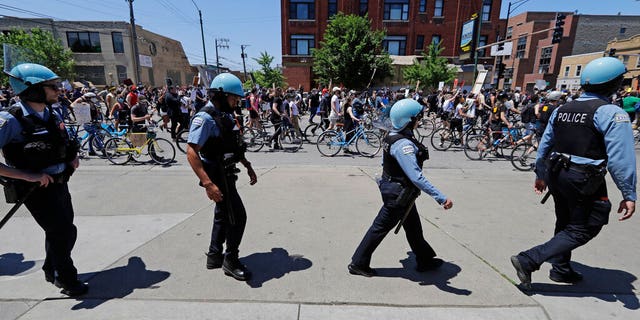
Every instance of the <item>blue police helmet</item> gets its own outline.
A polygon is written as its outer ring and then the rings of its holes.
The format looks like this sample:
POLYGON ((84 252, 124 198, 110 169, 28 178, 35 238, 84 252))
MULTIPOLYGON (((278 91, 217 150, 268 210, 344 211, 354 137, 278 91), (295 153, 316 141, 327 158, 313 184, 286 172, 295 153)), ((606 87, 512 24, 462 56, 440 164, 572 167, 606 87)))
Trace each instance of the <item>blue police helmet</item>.
POLYGON ((617 58, 609 57, 603 57, 594 60, 588 63, 583 70, 580 79, 581 85, 597 85, 606 83, 614 79, 627 72, 625 65, 617 58))
POLYGON ((423 111, 423 107, 418 102, 414 100, 409 98, 405 98, 395 103, 391 108, 390 113, 390 117, 392 125, 395 130, 400 130, 404 129, 407 124, 411 122, 412 118, 416 117, 419 113, 423 111))
POLYGON ((12 68, 8 74, 10 78, 9 81, 11 86, 16 94, 19 94, 31 86, 47 81, 59 79, 59 76, 52 71, 50 69, 39 64, 31 63, 23 63, 12 68))
POLYGON ((221 73, 214 78, 211 82, 210 89, 220 90, 225 93, 243 97, 244 95, 242 84, 239 78, 229 73, 221 73))

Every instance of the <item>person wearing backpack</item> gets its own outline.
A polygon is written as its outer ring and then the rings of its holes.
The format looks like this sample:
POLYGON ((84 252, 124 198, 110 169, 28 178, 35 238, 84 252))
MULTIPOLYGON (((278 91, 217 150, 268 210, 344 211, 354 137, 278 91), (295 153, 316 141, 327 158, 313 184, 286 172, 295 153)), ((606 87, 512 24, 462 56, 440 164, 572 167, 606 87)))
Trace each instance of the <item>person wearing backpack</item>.
POLYGON ((403 99, 394 104, 391 109, 390 114, 393 129, 384 141, 383 156, 383 168, 382 177, 378 180, 378 184, 384 204, 379 211, 373 223, 366 233, 353 255, 351 262, 348 266, 349 273, 369 277, 377 275, 376 270, 369 267, 373 253, 391 229, 400 223, 405 231, 407 240, 416 258, 416 271, 421 272, 437 269, 443 264, 443 260, 437 258, 434 250, 424 238, 420 219, 414 202, 421 191, 431 195, 446 211, 453 206, 453 202, 430 183, 422 173, 423 164, 428 158, 428 149, 414 138, 413 131, 423 114, 423 108, 418 102, 412 99, 403 99))
POLYGON ((533 95, 529 100, 529 102, 524 108, 521 112, 521 121, 524 125, 525 131, 525 137, 531 137, 535 134, 537 118, 536 119, 535 111, 537 107, 539 99, 538 95, 533 95))

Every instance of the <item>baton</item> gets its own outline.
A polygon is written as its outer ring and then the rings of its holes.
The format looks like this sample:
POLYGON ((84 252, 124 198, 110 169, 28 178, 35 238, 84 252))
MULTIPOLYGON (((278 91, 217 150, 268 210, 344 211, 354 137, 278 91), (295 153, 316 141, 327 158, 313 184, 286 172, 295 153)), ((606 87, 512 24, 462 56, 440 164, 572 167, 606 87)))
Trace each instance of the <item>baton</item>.
POLYGON ((547 201, 551 194, 550 191, 547 191, 547 192, 543 198, 542 199, 540 203, 543 204, 547 201))
POLYGON ((410 203, 402 218, 399 222, 397 226, 394 231, 394 234, 398 234, 398 233, 400 229, 404 223, 414 205, 415 205, 415 201, 417 198, 416 196, 410 203))
POLYGON ((10 210, 0 222, 0 230, 5 225, 12 216, 16 213, 19 208, 27 199, 30 195, 38 186, 37 184, 33 186, 32 186, 24 196, 16 202, 10 210))

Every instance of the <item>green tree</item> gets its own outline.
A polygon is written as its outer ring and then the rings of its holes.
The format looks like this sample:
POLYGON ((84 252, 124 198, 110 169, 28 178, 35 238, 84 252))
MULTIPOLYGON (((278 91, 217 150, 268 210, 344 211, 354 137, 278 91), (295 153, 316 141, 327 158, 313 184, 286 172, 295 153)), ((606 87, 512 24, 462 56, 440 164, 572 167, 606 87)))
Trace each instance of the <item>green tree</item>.
MULTIPOLYGON (((51 32, 37 28, 30 29, 29 31, 14 28, 8 34, 0 34, 0 43, 5 44, 10 44, 18 47, 21 49, 25 49, 19 57, 26 61, 43 65, 49 68, 63 79, 73 79, 74 73, 73 69, 74 65, 73 55, 71 51, 65 48, 60 40, 54 38, 51 32)), ((4 73, 0 77, 0 81, 6 85, 8 78, 4 73)), ((0 60, 4 66, 4 50, 0 47, 0 60)))
POLYGON ((446 58, 439 56, 444 49, 438 44, 431 43, 426 52, 423 52, 423 57, 422 61, 414 61, 413 65, 409 66, 403 70, 403 75, 405 80, 413 83, 420 81, 422 87, 433 88, 437 88, 439 82, 442 81, 446 83, 451 82, 455 77, 457 73, 455 68, 449 66, 446 58))
POLYGON ((372 31, 371 22, 367 16, 363 17, 355 15, 346 15, 339 13, 331 19, 320 43, 320 48, 312 50, 313 60, 313 70, 320 82, 327 83, 331 81, 335 84, 342 84, 348 88, 361 89, 367 87, 375 70, 375 79, 383 79, 391 74, 391 60, 387 52, 383 51, 382 44, 385 37, 385 31, 380 30, 372 31))
POLYGON ((267 87, 271 88, 275 84, 276 87, 283 87, 285 84, 285 79, 280 68, 272 68, 271 64, 275 58, 266 52, 267 51, 261 53, 259 58, 253 58, 261 67, 261 69, 253 72, 255 78, 257 83, 262 87, 267 87))

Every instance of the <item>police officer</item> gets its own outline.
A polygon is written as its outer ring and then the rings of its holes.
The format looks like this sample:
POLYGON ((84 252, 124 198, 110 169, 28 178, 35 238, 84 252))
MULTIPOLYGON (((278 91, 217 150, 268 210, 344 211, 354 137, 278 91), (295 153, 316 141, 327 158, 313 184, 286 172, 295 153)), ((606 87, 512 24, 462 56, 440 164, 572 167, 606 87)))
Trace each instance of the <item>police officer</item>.
POLYGON ((14 180, 19 197, 24 197, 28 189, 35 188, 24 203, 36 221, 45 232, 45 243, 46 257, 42 268, 45 274, 45 280, 62 289, 62 293, 71 296, 82 295, 88 291, 88 286, 79 280, 70 254, 76 241, 77 229, 73 223, 74 213, 67 183, 68 179, 79 164, 77 154, 79 147, 76 141, 70 141, 62 120, 52 111, 51 104, 57 102, 59 91, 58 76, 49 69, 39 64, 25 63, 16 66, 8 73, 10 84, 21 101, 0 114, 0 146, 3 152, 6 164, 0 163, 0 175, 14 180))
POLYGON ((555 110, 552 114, 539 146, 534 189, 540 195, 548 186, 555 203, 556 223, 554 237, 547 242, 511 257, 511 261, 524 288, 531 289, 531 272, 538 270, 543 261, 553 264, 549 277, 553 282, 574 283, 582 280, 582 275, 571 268, 570 262, 572 250, 585 244, 597 235, 608 221, 611 208, 604 178, 607 168, 623 196, 617 211, 622 214, 620 221, 628 219, 634 214, 636 197, 636 173, 634 144, 630 121, 627 113, 617 106, 610 104, 609 98, 620 86, 627 68, 617 58, 606 57, 595 60, 586 65, 580 79, 584 93, 577 99, 567 103, 555 110))
POLYGON ((552 91, 547 94, 545 98, 545 102, 539 106, 534 109, 535 114, 538 119, 537 123, 536 134, 537 138, 540 140, 549 122, 550 117, 554 110, 560 106, 560 100, 562 97, 562 91, 552 91))
POLYGON ((413 131, 423 113, 423 108, 417 101, 408 98, 399 101, 391 107, 390 116, 393 129, 384 141, 383 166, 383 174, 378 183, 383 201, 383 205, 375 219, 357 248, 348 267, 349 273, 369 277, 376 275, 376 271, 370 267, 371 258, 373 253, 389 231, 407 215, 402 225, 405 231, 407 239, 412 250, 416 256, 417 264, 416 270, 420 272, 436 269, 444 262, 436 257, 436 253, 423 237, 420 219, 414 203, 415 198, 423 191, 430 195, 446 210, 453 206, 453 202, 432 185, 422 174, 423 163, 428 157, 428 150, 413 137, 413 131))
POLYGON ((212 82, 208 93, 210 100, 192 119, 188 141, 187 158, 192 168, 200 181, 200 185, 205 188, 207 197, 216 202, 211 239, 206 266, 209 270, 222 267, 225 274, 241 281, 249 280, 251 275, 245 266, 241 264, 238 257, 239 247, 243 234, 246 222, 246 212, 236 188, 237 172, 236 164, 240 161, 247 170, 251 186, 258 181, 250 162, 245 157, 245 147, 240 134, 238 125, 233 116, 233 109, 244 95, 241 81, 232 74, 224 73, 215 77, 212 82), (223 251, 223 244, 226 244, 226 251, 223 251))

